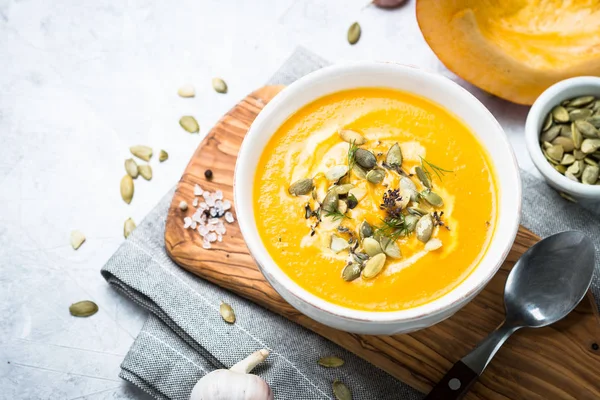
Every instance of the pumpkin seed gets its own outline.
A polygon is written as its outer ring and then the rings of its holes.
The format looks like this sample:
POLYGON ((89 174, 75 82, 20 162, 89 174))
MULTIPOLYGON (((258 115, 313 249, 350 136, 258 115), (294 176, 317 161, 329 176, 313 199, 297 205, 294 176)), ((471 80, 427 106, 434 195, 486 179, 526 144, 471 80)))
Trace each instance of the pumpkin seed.
POLYGON ((572 137, 573 143, 575 148, 579 149, 583 140, 583 137, 581 133, 575 124, 576 123, 572 123, 571 126, 572 137))
POLYGON ((375 155, 369 151, 358 148, 355 153, 355 157, 356 163, 367 170, 369 170, 375 167, 377 161, 375 155))
POLYGON ((139 174, 138 167, 137 163, 131 158, 126 160, 125 161, 125 169, 128 175, 135 179, 138 175, 139 174))
POLYGON ((195 95, 195 88, 190 84, 186 84, 184 85, 178 89, 178 94, 180 97, 187 98, 194 97, 195 95))
POLYGON ((594 166, 598 166, 599 164, 598 162, 589 157, 587 157, 583 160, 586 164, 594 166))
POLYGON ((353 188, 348 191, 348 194, 353 196, 356 197, 357 201, 361 201, 366 195, 367 194, 367 190, 362 188, 353 188))
POLYGON ((553 121, 552 115, 550 112, 546 117, 543 124, 542 131, 546 131, 552 127, 553 121))
POLYGON ((183 129, 190 133, 198 133, 199 131, 199 125, 195 118, 192 116, 184 116, 180 118, 179 123, 183 129))
POLYGON ((442 247, 442 243, 440 239, 436 238, 432 238, 425 244, 424 249, 429 252, 437 250, 442 247))
POLYGON ((560 162, 562 159, 564 152, 564 148, 560 145, 553 145, 553 146, 547 149, 546 152, 549 157, 558 162, 560 162))
POLYGON ((600 170, 599 166, 587 165, 583 171, 581 178, 581 182, 584 184, 590 185, 594 185, 597 181, 600 174, 600 170))
POLYGON ((363 239, 362 245, 364 252, 368 254, 371 257, 375 256, 383 251, 379 242, 371 237, 367 237, 363 239))
POLYGON ((595 96, 582 96, 573 99, 569 101, 568 105, 574 107, 582 107, 587 105, 591 103, 595 100, 595 96))
POLYGON ((570 121, 569 113, 568 112, 566 108, 562 106, 557 106, 553 108, 551 112, 555 121, 557 122, 561 122, 565 123, 570 121))
POLYGON ((306 195, 312 191, 314 187, 313 179, 300 179, 291 185, 288 190, 291 195, 296 196, 302 195, 306 195))
POLYGON ((585 108, 583 109, 576 109, 569 112, 569 116, 571 121, 584 120, 592 116, 593 112, 592 110, 585 108))
POLYGON ((347 34, 347 38, 348 42, 352 45, 356 44, 359 40, 361 35, 361 28, 358 22, 354 22, 349 28, 347 34))
POLYGON ((326 357, 322 357, 318 360, 318 364, 324 367, 329 368, 336 368, 341 366, 344 365, 344 360, 336 356, 328 356, 326 357))
POLYGON ((366 174, 366 179, 371 183, 375 184, 379 184, 384 181, 385 175, 385 171, 381 169, 373 169, 366 174))
POLYGON ((349 209, 353 209, 358 205, 358 201, 355 196, 354 196, 351 194, 349 194, 346 200, 347 208, 349 209))
POLYGON ((349 248, 349 246, 348 241, 334 234, 331 234, 330 248, 333 252, 338 253, 349 248))
POLYGON ((571 128, 569 124, 564 124, 560 125, 560 136, 568 138, 572 137, 571 136, 571 128))
POLYGON ((584 139, 581 146, 581 151, 586 154, 590 154, 593 153, 600 148, 600 139, 584 139))
POLYGON ((414 231, 417 223, 420 218, 420 216, 411 214, 409 214, 405 216, 405 223, 406 229, 409 233, 414 231))
POLYGON ((435 207, 439 207, 443 206, 443 199, 437 194, 431 191, 427 190, 428 191, 422 191, 420 195, 426 202, 435 207))
POLYGON ((345 214, 348 209, 347 203, 346 202, 342 200, 338 200, 337 211, 342 214, 345 214))
POLYGON ((83 243, 86 239, 84 234, 81 231, 77 230, 73 230, 70 235, 70 243, 74 250, 77 250, 83 243))
POLYGON ((380 239, 380 244, 383 251, 387 256, 392 258, 397 259, 401 258, 402 256, 400 249, 396 242, 387 237, 383 236, 380 239))
POLYGON ((356 263, 351 263, 347 265, 343 269, 342 273, 342 277, 344 280, 348 282, 352 281, 356 279, 360 276, 362 270, 360 264, 356 263))
POLYGON ((566 193, 562 192, 558 192, 560 196, 569 201, 575 203, 577 203, 577 200, 573 198, 573 197, 566 193))
POLYGON ((564 154, 562 159, 560 163, 561 164, 564 166, 566 165, 570 165, 574 163, 576 159, 575 158, 572 154, 565 153, 567 154, 564 154))
POLYGON ((336 399, 337 400, 352 400, 352 395, 348 387, 341 382, 337 380, 335 380, 332 385, 334 395, 336 399))
POLYGON ((589 138, 596 138, 600 135, 599 134, 598 130, 589 122, 581 120, 579 120, 574 122, 575 125, 584 137, 589 138))
POLYGON ((324 212, 329 213, 335 212, 338 205, 339 199, 339 195, 334 191, 329 191, 324 199, 322 204, 321 207, 324 212))
POLYGON ((577 178, 580 177, 584 167, 584 163, 582 160, 578 160, 573 163, 573 164, 569 166, 565 172, 565 176, 567 176, 567 174, 572 175, 577 178))
POLYGON ((366 179, 366 171, 356 163, 353 164, 352 170, 355 175, 361 179, 366 179))
POLYGON ((130 204, 134 193, 134 185, 132 177, 129 175, 125 175, 122 179, 120 185, 120 192, 123 200, 128 204, 130 204))
POLYGON ((359 235, 361 239, 370 238, 373 234, 373 230, 371 226, 367 221, 363 221, 359 226, 359 235))
POLYGON ((427 243, 431 237, 433 230, 433 219, 429 213, 420 218, 416 225, 415 231, 416 233, 417 239, 424 243, 427 243))
POLYGON ((582 150, 577 149, 573 151, 573 156, 574 156, 576 160, 581 160, 585 158, 586 156, 586 154, 581 151, 582 150))
POLYGON ((159 159, 160 162, 163 162, 167 160, 169 156, 168 157, 168 153, 164 150, 160 150, 159 159))
POLYGON ((129 218, 125 221, 124 226, 124 237, 127 238, 136 227, 136 225, 134 221, 130 218, 129 218))
POLYGON ((233 308, 228 304, 224 302, 222 302, 219 309, 221 317, 222 317, 224 321, 230 324, 231 324, 235 323, 236 319, 236 317, 233 308))
POLYGON ((386 259, 386 255, 382 253, 379 253, 369 259, 366 263, 364 268, 362 272, 362 277, 365 279, 372 279, 376 277, 382 270, 384 266, 386 259))
POLYGON ((402 192, 407 191, 411 194, 410 195, 411 201, 417 201, 418 199, 418 194, 416 186, 412 180, 406 177, 401 177, 400 182, 400 188, 402 192))
POLYGON ((99 308, 98 308, 97 304, 92 301, 84 300, 71 304, 69 308, 70 314, 76 317, 88 317, 93 315, 98 312, 99 308))
POLYGON ((151 180, 152 178, 152 169, 150 165, 146 164, 147 165, 142 165, 138 166, 138 169, 140 174, 143 178, 147 180, 151 180))
POLYGON ((130 152, 135 156, 145 161, 149 161, 152 156, 153 153, 152 148, 142 145, 138 145, 130 147, 130 152))
POLYGON ((228 87, 226 83, 223 79, 219 78, 213 78, 212 81, 212 86, 214 90, 218 93, 227 93, 228 87))
POLYGON ((595 115, 587 119, 587 122, 591 123, 595 128, 600 128, 600 115, 595 115))
POLYGON ((363 145, 367 142, 366 138, 357 132, 349 129, 344 129, 339 131, 339 135, 344 142, 352 143, 357 146, 363 145))
POLYGON ((564 165, 554 165, 555 171, 556 169, 559 173, 563 174, 567 171, 567 167, 564 165))
POLYGON ((573 181, 578 182, 580 182, 579 181, 578 177, 573 174, 567 169, 567 170, 564 175, 564 176, 573 181))
MULTIPOLYGON (((542 145, 543 149, 547 149, 546 150, 551 147, 552 147, 553 144, 549 142, 543 142, 542 145)), ((570 128, 569 131, 570 133, 570 128)))
POLYGON ((423 171, 421 167, 416 167, 415 170, 416 174, 418 178, 421 182, 426 188, 431 189, 431 183, 425 172, 423 171))
POLYGON ((592 108, 595 111, 599 111, 600 109, 600 100, 596 100, 594 103, 594 104, 592 108))
POLYGON ((330 181, 336 181, 338 180, 347 174, 348 170, 348 166, 344 165, 338 165, 329 169, 325 174, 326 179, 330 181))
POLYGON ((556 125, 541 134, 540 139, 543 142, 550 142, 554 139, 560 134, 562 126, 560 125, 556 125))
POLYGON ((407 210, 410 214, 415 216, 420 217, 427 214, 427 211, 414 207, 408 207, 407 210))
POLYGON ((348 194, 350 190, 354 188, 354 185, 352 184, 344 184, 340 185, 337 185, 332 188, 332 190, 336 191, 339 195, 343 195, 348 194))
POLYGON ((568 138, 561 136, 559 136, 550 143, 554 145, 558 145, 562 146, 563 150, 567 152, 571 152, 575 149, 575 145, 572 138, 568 138))
POLYGON ((386 156, 386 163, 394 166, 401 167, 403 159, 401 149, 398 143, 395 143, 388 151, 387 155, 386 156))
POLYGON ((543 154, 544 156, 547 160, 548 161, 554 165, 559 165, 559 162, 553 159, 547 154, 547 150, 543 150, 543 154))

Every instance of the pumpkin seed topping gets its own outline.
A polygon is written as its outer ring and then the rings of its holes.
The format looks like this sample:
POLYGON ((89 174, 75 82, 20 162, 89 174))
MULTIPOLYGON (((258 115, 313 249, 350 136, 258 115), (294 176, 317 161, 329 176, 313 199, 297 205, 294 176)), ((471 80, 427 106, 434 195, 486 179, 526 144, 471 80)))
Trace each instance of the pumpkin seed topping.
POLYGON ((88 317, 93 315, 98 312, 99 308, 98 308, 97 304, 92 301, 85 300, 72 304, 69 308, 70 314, 76 317, 88 317))
POLYGON ((573 99, 569 101, 568 105, 572 107, 582 107, 587 105, 591 103, 595 100, 595 96, 582 96, 573 99))
POLYGON ((383 251, 379 242, 380 241, 378 241, 371 237, 367 237, 363 239, 362 244, 363 249, 365 253, 366 253, 371 257, 383 252, 383 251))
POLYGON ((228 89, 228 87, 226 83, 223 79, 219 78, 213 78, 212 81, 212 86, 214 90, 218 93, 227 93, 228 89))
POLYGON ((600 149, 600 139, 584 139, 581 146, 581 151, 586 154, 590 154, 595 152, 596 150, 600 149))
POLYGON ((376 277, 383 269, 386 259, 386 255, 382 253, 378 253, 367 261, 364 268, 362 272, 362 277, 365 279, 372 279, 376 277))
POLYGON ((552 114, 555 121, 561 123, 565 123, 570 121, 570 117, 568 112, 566 108, 562 106, 556 106, 556 107, 552 109, 552 114))
POLYGON ((431 191, 428 190, 426 191, 421 192, 420 197, 424 199, 426 202, 435 207, 439 207, 443 206, 443 199, 437 194, 431 191))
POLYGON ((431 237, 433 230, 433 219, 429 213, 420 218, 416 225, 415 231, 416 233, 417 239, 424 243, 427 243, 431 237))
POLYGON ((575 109, 569 112, 570 120, 573 121, 584 120, 592 116, 593 112, 592 110, 588 109, 575 109))
POLYGON ((135 179, 138 176, 139 172, 137 163, 131 158, 126 160, 125 161, 125 169, 128 175, 135 179))
POLYGON ((590 122, 582 120, 578 120, 573 123, 585 138, 595 138, 599 137, 598 133, 599 133, 595 126, 590 123, 590 122))
POLYGON ((349 143, 353 143, 358 146, 366 143, 366 138, 357 132, 349 129, 343 129, 339 131, 339 135, 344 141, 349 143))
POLYGON ((330 181, 336 181, 346 175, 349 169, 348 166, 344 165, 338 165, 329 169, 325 174, 326 179, 330 181))
POLYGON ((336 368, 341 366, 344 365, 344 360, 336 356, 328 356, 326 357, 322 357, 318 360, 318 364, 324 367, 329 368, 336 368))
POLYGON ((347 265, 343 269, 342 273, 342 277, 345 281, 349 282, 354 280, 360 277, 362 269, 361 268, 360 264, 356 263, 351 263, 347 265))
POLYGON ((236 319, 236 317, 233 308, 228 304, 224 302, 222 302, 219 309, 220 314, 224 321, 230 324, 231 324, 235 323, 236 319))
POLYGON ((350 246, 347 240, 344 239, 332 233, 331 237, 330 248, 333 252, 338 253, 349 248, 350 246))
POLYGON ((366 174, 366 179, 371 183, 376 184, 380 184, 385 178, 385 171, 381 169, 373 169, 366 174))
POLYGON ((349 28, 348 30, 347 37, 348 42, 352 45, 356 44, 359 40, 361 35, 361 28, 358 22, 354 22, 349 28))
POLYGON ((180 118, 179 123, 181 127, 189 133, 198 133, 200 128, 198 123, 194 117, 192 116, 184 116, 180 118))
POLYGON ((367 221, 363 221, 359 226, 359 235, 361 239, 368 238, 372 236, 373 234, 373 230, 371 226, 367 221))
POLYGON ((336 399, 337 400, 352 400, 352 396, 351 392, 346 385, 341 382, 337 380, 335 380, 332 385, 333 392, 336 399))
POLYGON ((149 161, 152 156, 153 152, 152 148, 142 145, 138 145, 130 147, 130 152, 135 156, 145 161, 149 161))
POLYGON ((147 180, 151 180, 152 178, 152 169, 150 165, 146 164, 144 165, 139 165, 138 167, 139 173, 143 178, 147 180))
MULTIPOLYGON (((553 145, 558 145, 562 146, 564 151, 568 152, 572 152, 575 148, 575 145, 572 139, 573 138, 568 138, 561 136, 560 136, 556 138, 550 143, 553 145)), ((548 148, 550 147, 552 146, 548 146, 548 148)))
POLYGON ((388 151, 387 155, 386 156, 386 163, 393 166, 400 167, 402 166, 402 163, 403 159, 401 149, 398 143, 395 143, 388 151))
POLYGON ((354 157, 356 162, 356 163, 367 170, 371 169, 376 166, 377 161, 375 155, 369 151, 360 148, 356 150, 354 157))
POLYGON ((314 186, 313 179, 300 179, 291 185, 288 190, 290 194, 294 196, 305 195, 309 194, 313 190, 314 186))
POLYGON ((424 186, 429 189, 431 189, 431 183, 429 179, 421 167, 416 167, 415 170, 415 172, 417 176, 423 185, 424 186))

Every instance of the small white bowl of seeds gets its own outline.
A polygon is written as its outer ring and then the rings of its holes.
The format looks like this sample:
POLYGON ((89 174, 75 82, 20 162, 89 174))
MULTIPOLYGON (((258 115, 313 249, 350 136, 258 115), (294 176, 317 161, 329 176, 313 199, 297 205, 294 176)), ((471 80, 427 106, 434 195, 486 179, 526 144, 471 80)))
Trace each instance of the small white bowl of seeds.
POLYGON ((526 139, 528 150, 534 164, 550 185, 560 192, 563 197, 573 201, 578 201, 593 209, 600 209, 600 77, 576 77, 559 82, 549 88, 540 95, 531 108, 526 121, 526 139))

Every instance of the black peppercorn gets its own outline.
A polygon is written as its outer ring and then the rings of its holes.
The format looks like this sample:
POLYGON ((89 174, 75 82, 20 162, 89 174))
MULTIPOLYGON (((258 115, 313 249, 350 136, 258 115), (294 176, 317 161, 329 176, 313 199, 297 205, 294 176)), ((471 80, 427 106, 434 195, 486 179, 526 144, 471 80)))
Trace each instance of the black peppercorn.
POLYGON ((213 175, 212 171, 209 169, 207 169, 204 173, 205 177, 210 180, 211 178, 212 180, 213 175))
POLYGON ((599 349, 599 345, 597 343, 593 343, 591 346, 591 348, 595 351, 597 351, 599 349))

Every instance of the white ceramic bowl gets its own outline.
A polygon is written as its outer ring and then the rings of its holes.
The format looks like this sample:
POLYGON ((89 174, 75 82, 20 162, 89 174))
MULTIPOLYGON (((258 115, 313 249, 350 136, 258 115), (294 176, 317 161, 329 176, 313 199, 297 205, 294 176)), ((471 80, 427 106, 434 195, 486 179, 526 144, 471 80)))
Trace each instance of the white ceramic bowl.
POLYGON ((501 127, 489 111, 473 96, 463 88, 444 77, 411 67, 387 63, 361 62, 328 67, 307 75, 286 88, 267 105, 253 123, 241 147, 235 171, 234 195, 239 225, 249 250, 266 278, 282 297, 302 313, 323 324, 346 331, 367 334, 389 334, 412 331, 430 326, 450 316, 472 299, 496 273, 510 250, 518 229, 521 204, 521 184, 517 164, 510 145, 501 127), (496 171, 498 195, 498 216, 494 235, 489 248, 478 267, 456 288, 442 297, 424 305, 405 310, 388 312, 359 311, 330 303, 308 292, 293 281, 277 266, 263 245, 256 226, 252 199, 256 167, 265 146, 270 138, 285 120, 305 105, 325 95, 347 89, 362 87, 383 87, 402 90, 430 99, 454 114, 469 126, 489 153, 496 171))
POLYGON ((568 194, 589 208, 600 210, 600 186, 586 185, 570 180, 555 170, 545 158, 541 150, 539 140, 541 127, 546 116, 552 108, 567 99, 584 95, 594 95, 600 97, 600 77, 583 76, 564 80, 553 85, 540 95, 531 108, 527 117, 525 131, 527 147, 533 163, 549 184, 557 190, 568 194))

